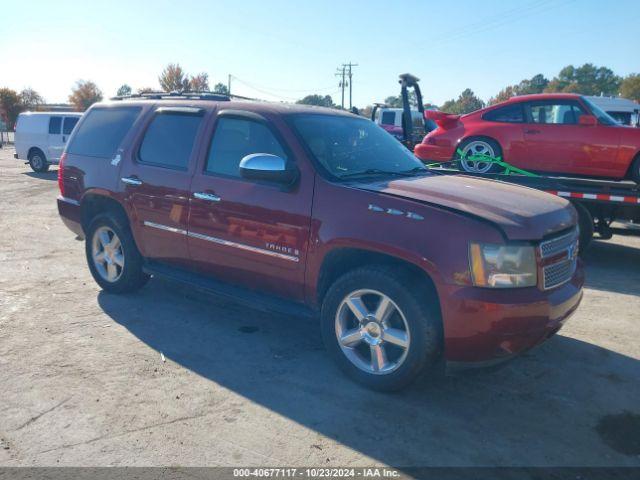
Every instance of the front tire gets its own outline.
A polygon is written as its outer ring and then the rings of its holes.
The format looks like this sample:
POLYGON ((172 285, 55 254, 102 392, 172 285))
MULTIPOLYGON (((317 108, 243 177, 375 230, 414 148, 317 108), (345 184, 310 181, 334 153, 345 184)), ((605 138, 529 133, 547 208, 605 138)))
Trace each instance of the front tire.
POLYGON ((464 140, 457 148, 455 156, 462 170, 469 173, 497 173, 501 167, 491 162, 468 159, 473 155, 486 155, 493 158, 502 157, 502 151, 499 144, 495 141, 491 139, 482 137, 473 137, 464 140), (463 152, 460 155, 459 151, 463 152))
POLYGON ((33 171, 39 173, 43 173, 48 171, 50 165, 46 159, 45 155, 39 150, 35 150, 30 153, 28 158, 29 164, 33 171))
POLYGON ((383 391, 396 391, 408 385, 424 371, 436 363, 442 347, 442 330, 436 296, 429 288, 418 289, 415 284, 422 284, 407 274, 400 273, 395 269, 379 266, 359 268, 343 275, 329 288, 322 305, 321 316, 323 340, 330 355, 343 371, 354 380, 371 389, 383 391))
POLYGON ((138 250, 128 225, 120 216, 109 212, 98 215, 91 221, 86 235, 85 248, 88 265, 94 280, 106 291, 113 293, 128 293, 136 291, 146 283, 149 277, 142 270, 143 260, 138 250))

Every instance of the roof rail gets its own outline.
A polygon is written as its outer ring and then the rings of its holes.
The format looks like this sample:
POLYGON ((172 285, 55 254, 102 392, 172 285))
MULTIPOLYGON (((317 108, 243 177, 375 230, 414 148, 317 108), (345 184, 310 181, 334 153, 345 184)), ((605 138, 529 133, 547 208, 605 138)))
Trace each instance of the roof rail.
POLYGON ((128 95, 116 96, 110 98, 110 100, 141 99, 159 100, 164 99, 204 100, 219 101, 229 101, 233 98, 245 100, 252 100, 251 98, 234 95, 230 95, 211 92, 184 92, 174 91, 170 92, 158 91, 153 92, 137 93, 128 95))

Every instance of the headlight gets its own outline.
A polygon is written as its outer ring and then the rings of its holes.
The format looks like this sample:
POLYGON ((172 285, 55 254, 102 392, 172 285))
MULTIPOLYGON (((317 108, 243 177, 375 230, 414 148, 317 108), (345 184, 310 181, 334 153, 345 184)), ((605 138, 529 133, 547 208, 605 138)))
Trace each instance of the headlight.
POLYGON ((472 279, 475 286, 498 288, 528 287, 537 285, 537 268, 535 250, 533 246, 516 246, 489 244, 471 243, 469 254, 472 279))

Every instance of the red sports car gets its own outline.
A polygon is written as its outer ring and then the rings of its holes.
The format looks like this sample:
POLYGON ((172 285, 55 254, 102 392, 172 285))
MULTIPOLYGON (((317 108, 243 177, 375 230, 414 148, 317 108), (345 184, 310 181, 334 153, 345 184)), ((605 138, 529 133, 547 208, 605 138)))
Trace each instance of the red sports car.
POLYGON ((531 171, 594 177, 604 177, 618 179, 631 178, 640 184, 640 129, 620 125, 611 117, 583 96, 572 94, 541 94, 514 97, 507 101, 461 116, 431 111, 424 112, 426 117, 435 121, 438 127, 427 135, 415 148, 415 154, 424 161, 441 162, 459 158, 461 168, 469 172, 484 173, 495 171, 497 166, 489 162, 470 159, 474 154, 485 154, 493 157, 500 156, 507 162, 517 167, 531 171))

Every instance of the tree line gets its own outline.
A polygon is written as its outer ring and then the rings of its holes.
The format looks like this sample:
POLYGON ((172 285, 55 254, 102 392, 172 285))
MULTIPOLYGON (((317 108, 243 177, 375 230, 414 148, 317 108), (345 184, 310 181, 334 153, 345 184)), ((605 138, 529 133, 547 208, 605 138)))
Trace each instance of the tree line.
MULTIPOLYGON (((633 100, 640 103, 640 74, 631 74, 623 78, 617 75, 610 69, 606 67, 598 67, 590 63, 577 67, 570 65, 561 69, 558 75, 549 80, 542 74, 538 74, 528 79, 524 79, 517 84, 508 86, 504 88, 486 102, 481 99, 469 88, 465 89, 457 98, 451 99, 439 106, 429 103, 424 105, 426 109, 435 108, 449 113, 460 114, 469 113, 486 106, 505 101, 514 96, 527 94, 548 93, 577 93, 585 95, 619 96, 633 100)), ((336 107, 330 96, 310 95, 296 102, 306 104, 336 107)), ((403 107, 401 95, 387 97, 384 103, 389 106, 395 108, 403 107)), ((409 99, 411 105, 418 106, 414 92, 410 92, 409 99)), ((369 105, 360 111, 366 116, 373 106, 369 105)))
MULTIPOLYGON (((465 114, 486 106, 507 100, 513 96, 538 93, 578 93, 588 95, 622 96, 640 103, 640 74, 636 73, 623 78, 606 67, 598 67, 590 63, 577 67, 570 65, 565 67, 549 81, 543 74, 538 74, 502 89, 486 103, 467 87, 457 98, 449 100, 439 106, 427 103, 424 108, 436 108, 443 111, 456 114, 465 114)), ((28 110, 37 110, 45 104, 43 97, 31 88, 26 88, 19 92, 6 88, 0 88, 0 114, 8 129, 12 129, 19 113, 28 110)), ((208 74, 203 72, 193 75, 188 74, 178 63, 169 63, 158 76, 159 87, 162 91, 203 92, 210 91, 208 74)), ((103 100, 103 91, 91 80, 78 80, 72 88, 68 101, 78 111, 84 111, 94 103, 103 100)), ((330 95, 310 94, 295 103, 338 108, 330 95)), ((401 95, 387 97, 384 102, 391 107, 402 107, 401 95)), ((126 83, 118 88, 116 95, 121 96, 131 95, 134 89, 126 83)), ((227 86, 222 83, 216 83, 212 92, 223 94, 229 94, 227 86)), ((158 90, 150 87, 143 87, 136 90, 139 95, 158 90)), ((370 113, 372 106, 368 105, 359 112, 367 117, 370 113)), ((411 91, 410 102, 413 106, 417 105, 415 95, 411 91)))
MULTIPOLYGON (((206 92, 210 91, 208 74, 203 72, 191 76, 178 64, 169 63, 163 70, 158 77, 159 88, 145 87, 137 88, 136 93, 141 94, 159 91, 170 92, 174 91, 189 92, 206 92)), ((26 88, 20 92, 7 88, 0 88, 0 120, 4 122, 7 129, 13 129, 18 115, 24 111, 41 109, 46 103, 43 97, 32 88, 26 88)), ((74 85, 68 98, 69 102, 76 111, 85 111, 94 103, 103 100, 103 91, 91 80, 78 80, 74 85)), ((127 84, 122 84, 115 93, 116 96, 128 96, 134 92, 133 88, 127 84)), ((217 83, 212 90, 216 93, 225 94, 229 93, 227 86, 222 83, 217 83)))

